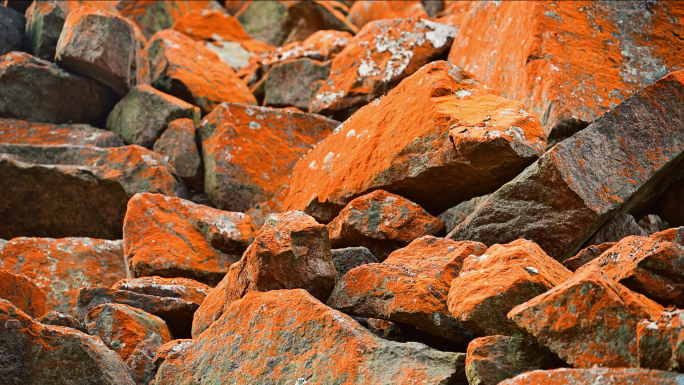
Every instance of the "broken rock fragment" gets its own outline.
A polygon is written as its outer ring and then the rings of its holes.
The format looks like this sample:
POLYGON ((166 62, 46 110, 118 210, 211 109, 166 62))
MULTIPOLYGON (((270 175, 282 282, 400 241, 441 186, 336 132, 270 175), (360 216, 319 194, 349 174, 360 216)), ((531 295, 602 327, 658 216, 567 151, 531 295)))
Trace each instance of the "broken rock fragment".
POLYGON ((23 47, 24 33, 26 21, 24 15, 6 6, 0 6, 0 56, 4 55, 12 51, 21 51, 23 47))
POLYGON ((377 20, 384 19, 411 18, 427 18, 428 14, 421 1, 413 0, 410 1, 364 0, 354 2, 349 10, 348 20, 360 29, 364 27, 367 23, 377 20))
POLYGON ((576 271, 584 265, 600 256, 605 251, 613 247, 617 243, 611 242, 607 242, 599 245, 595 245, 589 246, 583 249, 579 252, 573 257, 563 261, 563 265, 570 270, 574 272, 576 271))
POLYGON ((33 1, 26 12, 26 41, 25 45, 29 53, 39 58, 46 60, 53 61, 55 57, 57 43, 70 8, 67 2, 52 0, 50 1, 33 1))
POLYGON ((265 77, 264 82, 265 91, 263 104, 266 106, 281 107, 296 107, 307 112, 311 101, 313 83, 318 81, 327 79, 330 69, 330 62, 323 63, 307 58, 293 60, 288 60, 284 62, 273 65, 265 77))
POLYGON ((673 308, 668 308, 656 317, 650 319, 646 319, 640 322, 637 327, 638 351, 639 367, 645 368, 680 372, 684 371, 684 311, 673 308))
POLYGON ((55 311, 51 311, 40 318, 36 321, 45 325, 59 326, 71 328, 82 332, 88 334, 88 332, 84 325, 77 319, 73 316, 59 312, 55 311))
POLYGON ((250 1, 241 8, 238 14, 234 14, 238 19, 244 30, 257 40, 265 42, 272 46, 281 46, 285 41, 287 37, 287 33, 285 29, 285 23, 287 19, 288 4, 284 1, 250 1))
POLYGON ((25 145, 66 145, 85 146, 108 147, 118 147, 123 146, 123 142, 115 133, 83 124, 69 125, 58 125, 43 123, 26 122, 21 120, 5 118, 0 118, 0 143, 6 144, 25 145))
POLYGON ((222 316, 226 306, 226 287, 228 283, 227 279, 222 279, 217 286, 208 291, 209 292, 193 315, 191 334, 193 339, 196 339, 199 335, 213 324, 217 320, 222 316))
POLYGON ((349 271, 359 266, 372 263, 378 263, 380 262, 366 247, 349 247, 345 248, 337 249, 332 250, 332 255, 333 263, 338 274, 337 279, 338 281, 349 271))
POLYGON ((654 370, 619 368, 570 369, 564 369, 546 370, 537 370, 521 374, 512 379, 505 380, 499 385, 526 385, 549 384, 581 384, 604 385, 677 385, 684 380, 684 376, 676 373, 666 372, 654 370))
POLYGON ((195 122, 187 118, 184 118, 171 121, 164 132, 154 144, 153 150, 161 155, 173 165, 179 175, 191 190, 199 191, 203 191, 203 173, 202 162, 196 140, 195 131, 195 122))
POLYGON ((155 276, 150 277, 130 278, 123 279, 115 283, 111 288, 115 290, 123 290, 130 291, 142 294, 151 295, 162 297, 171 297, 178 298, 201 305, 208 293, 213 289, 209 286, 189 278, 166 278, 155 276))
MULTIPOLYGON (((14 274, 6 270, 0 270, 0 298, 10 302, 16 307, 33 318, 37 318, 42 316, 47 312, 46 303, 46 293, 39 287, 26 277, 22 275, 14 274)), ((3 255, 1 249, 0 255, 3 255)))

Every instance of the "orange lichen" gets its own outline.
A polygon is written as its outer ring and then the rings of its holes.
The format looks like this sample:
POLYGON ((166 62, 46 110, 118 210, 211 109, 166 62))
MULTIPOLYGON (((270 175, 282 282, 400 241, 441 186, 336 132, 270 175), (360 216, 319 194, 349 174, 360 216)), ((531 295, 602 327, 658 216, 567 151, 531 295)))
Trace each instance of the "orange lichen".
POLYGON ((354 1, 354 3, 349 10, 348 20, 359 28, 361 28, 370 22, 381 19, 407 18, 412 17, 416 18, 420 17, 427 18, 428 14, 420 1, 414 0, 409 1, 365 0, 354 1))
MULTIPOLYGON (((46 303, 46 293, 40 288, 24 276, 11 273, 5 270, 0 270, 0 299, 4 299, 10 302, 19 309, 34 318, 38 318, 42 316, 47 312, 46 303)), ((2 255, 2 249, 0 245, 0 255, 2 255)))

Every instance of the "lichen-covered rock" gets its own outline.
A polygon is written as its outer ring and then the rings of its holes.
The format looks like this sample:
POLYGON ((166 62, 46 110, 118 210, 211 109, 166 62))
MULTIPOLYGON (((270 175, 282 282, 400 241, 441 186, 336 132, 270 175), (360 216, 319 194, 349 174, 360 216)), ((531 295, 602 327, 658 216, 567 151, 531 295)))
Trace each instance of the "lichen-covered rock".
POLYGON ((123 279, 115 283, 111 288, 115 290, 123 290, 130 291, 142 294, 151 295, 162 297, 171 297, 178 298, 201 305, 205 298, 212 289, 210 286, 188 278, 166 278, 155 276, 150 277, 130 278, 123 279))
POLYGON ((203 171, 202 162, 197 145, 196 136, 195 123, 191 120, 187 118, 182 118, 170 122, 164 132, 154 144, 153 150, 163 156, 167 161, 173 165, 177 173, 191 190, 199 191, 203 191, 203 171))
POLYGON ((25 32, 26 18, 23 14, 5 6, 0 6, 0 56, 4 55, 12 51, 22 51, 25 32))
POLYGON ((378 263, 380 262, 366 247, 350 247, 331 250, 333 263, 337 272, 337 279, 338 281, 349 271, 359 266, 372 263, 378 263))
POLYGON ((617 242, 629 236, 647 236, 646 232, 638 224, 632 215, 625 213, 618 213, 602 226, 597 231, 587 242, 588 245, 599 245, 608 242, 617 242))
POLYGON ((36 123, 13 119, 5 118, 0 118, 0 143, 6 144, 27 145, 66 145, 85 146, 108 147, 118 147, 123 146, 123 142, 115 133, 83 124, 71 125, 57 125, 45 123, 36 123))
POLYGON ((196 339, 199 335, 220 318, 224 311, 226 302, 226 287, 228 283, 227 279, 222 279, 218 285, 210 290, 205 298, 193 315, 191 335, 193 339, 196 339))
POLYGON ((508 313, 508 317, 520 327, 535 336, 537 340, 569 364, 576 368, 609 367, 638 367, 637 326, 643 319, 658 316, 663 309, 660 305, 639 294, 633 292, 613 280, 596 267, 591 267, 578 272, 569 280, 523 304, 517 306, 508 313))
POLYGON ((518 176, 494 193, 448 236, 454 239, 466 239, 480 241, 486 244, 505 243, 521 238, 532 240, 552 257, 561 261, 573 256, 595 231, 619 212, 625 212, 638 203, 645 205, 657 197, 678 172, 684 159, 684 129, 684 110, 680 107, 684 97, 684 70, 671 74, 646 87, 615 108, 605 113, 584 130, 555 146, 518 176), (643 140, 645 135, 654 140, 643 140))
POLYGON ((200 107, 203 114, 207 114, 222 102, 231 102, 247 104, 256 104, 256 100, 242 80, 238 77, 230 66, 220 60, 219 56, 201 44, 175 30, 164 30, 155 34, 150 40, 145 49, 150 61, 151 80, 154 87, 189 103, 200 107))
POLYGON ((128 144, 136 144, 150 149, 156 140, 160 137, 169 124, 176 119, 185 118, 191 119, 196 126, 199 122, 200 116, 199 108, 170 95, 166 94, 147 85, 138 85, 131 89, 128 93, 114 108, 107 118, 106 128, 117 133, 128 144))
POLYGON ((637 336, 639 367, 644 368, 681 372, 684 371, 684 311, 673 308, 668 308, 662 312, 659 316, 641 321, 637 327, 637 336))
POLYGON ((511 179, 542 154, 545 143, 544 134, 536 117, 526 112, 522 104, 506 100, 492 94, 465 72, 442 61, 427 64, 379 100, 363 107, 298 162, 293 171, 289 193, 284 205, 286 210, 303 210, 324 223, 331 221, 352 199, 378 189, 402 196, 419 205, 432 214, 437 215, 463 201, 492 192, 511 179), (438 195, 436 191, 449 191, 438 195))
POLYGON ((574 272, 587 263, 595 259, 601 255, 605 251, 613 247, 616 243, 612 242, 608 242, 598 245, 592 245, 585 248, 581 250, 573 257, 563 261, 563 265, 570 270, 574 272))
POLYGON ((311 88, 313 84, 318 81, 327 79, 330 71, 330 62, 323 63, 307 58, 288 60, 287 61, 273 65, 263 80, 265 91, 263 104, 266 106, 283 107, 293 106, 308 112, 309 105, 311 101, 312 92, 311 88))
POLYGON ((349 32, 330 30, 322 30, 316 32, 301 42, 293 42, 278 48, 267 57, 259 61, 260 65, 269 66, 287 60, 307 58, 319 61, 327 61, 333 58, 349 44, 353 37, 349 32))
POLYGON ((49 62, 21 52, 10 52, 0 58, 0 116, 38 122, 57 123, 83 123, 101 126, 117 100, 115 93, 106 86, 94 80, 69 73, 49 62))
MULTIPOLYGON (((37 318, 42 316, 47 312, 46 301, 46 295, 45 291, 32 282, 27 277, 17 274, 13 274, 7 270, 0 270, 0 298, 9 301, 16 307, 33 318, 37 318)), ((0 255, 5 256, 0 249, 0 255)), ((8 268, 3 266, 6 269, 8 268)))
POLYGON ((581 385, 585 384, 598 385, 679 385, 684 379, 684 375, 673 373, 654 370, 619 368, 596 368, 594 369, 560 369, 543 371, 543 369, 521 374, 514 378, 503 381, 498 385, 522 385, 555 384, 581 385))
POLYGON ((451 232, 456 226, 462 222, 483 202, 490 196, 485 194, 484 196, 473 198, 467 201, 465 201, 447 210, 437 217, 444 222, 446 227, 446 232, 451 232))
POLYGON ((201 377, 205 382, 250 383, 282 382, 295 384, 314 383, 338 384, 347 383, 393 384, 422 383, 464 384, 464 353, 439 352, 416 342, 403 344, 384 340, 373 335, 348 316, 327 307, 303 290, 279 290, 265 293, 253 292, 228 307, 224 315, 199 337, 191 342, 176 344, 177 350, 165 358, 157 373, 156 384, 183 383, 184 379, 201 377))
MULTIPOLYGON (((671 72, 682 69, 683 63, 679 53, 684 47, 684 41, 678 38, 681 34, 681 25, 677 20, 684 18, 684 2, 619 2, 589 3, 558 1, 537 1, 533 2, 482 2, 473 6, 459 27, 458 35, 449 55, 449 61, 470 71, 485 84, 507 98, 524 102, 541 118, 551 145, 572 135, 643 88, 671 72)), ((634 131, 644 133, 640 128, 634 131)))
POLYGON ((284 25, 284 29, 287 37, 285 43, 297 41, 303 41, 316 32, 322 30, 336 30, 348 32, 355 35, 358 31, 358 28, 346 20, 344 14, 334 7, 335 2, 314 0, 306 1, 292 2, 288 8, 288 15, 284 25))
POLYGON ((409 324, 437 336, 457 342, 466 342, 473 338, 472 334, 457 322, 447 307, 447 298, 452 280, 457 277, 463 265, 463 261, 470 255, 480 256, 486 252, 486 246, 475 242, 455 242, 451 240, 426 236, 416 240, 406 247, 393 252, 383 263, 362 265, 348 272, 337 284, 327 303, 333 308, 352 315, 382 319, 409 324))
POLYGON ((101 285, 111 285, 126 276, 122 242, 85 238, 64 238, 60 239, 42 238, 13 238, 0 251, 0 268, 16 274, 21 274, 29 279, 46 293, 47 309, 54 310, 67 314, 74 314, 78 291, 82 286, 101 285))
POLYGON ((154 0, 124 0, 113 3, 117 10, 121 15, 131 20, 137 24, 147 39, 151 39, 154 34, 162 30, 171 28, 176 20, 193 10, 208 10, 214 8, 211 0, 164 0, 160 1, 154 0))
POLYGON ((221 209, 244 212, 250 208, 273 197, 286 187, 289 182, 291 172, 298 160, 321 140, 328 136, 339 123, 321 116, 293 111, 231 103, 223 103, 204 119, 198 128, 204 164, 205 184, 205 192, 212 204, 221 209))
POLYGON ((3 383, 32 385, 47 384, 72 384, 76 378, 82 384, 122 385, 135 385, 123 362, 119 356, 104 345, 100 339, 69 328, 44 325, 37 322, 7 301, 0 300, 0 363, 3 383))
POLYGON ((571 272, 550 257, 534 243, 521 239, 505 245, 494 245, 481 255, 472 255, 465 259, 460 274, 452 281, 449 293, 449 309, 457 321, 478 335, 505 335, 514 336, 522 334, 516 325, 506 317, 507 313, 516 306, 526 302, 562 283, 572 276, 571 272))
POLYGON ((172 340, 172 336, 165 322, 160 318, 128 305, 107 303, 94 307, 86 316, 84 322, 89 334, 98 337, 111 349, 121 356, 136 384, 147 385, 154 377, 156 373, 154 362, 154 358, 157 351, 163 344, 172 340))
POLYGON ((135 28, 132 22, 122 17, 110 12, 86 6, 71 11, 67 16, 56 47, 55 61, 62 67, 72 72, 92 78, 108 86, 121 95, 126 95, 129 89, 139 84, 150 84, 148 64, 136 37, 135 28))
POLYGON ((259 203, 246 211, 246 214, 251 216, 253 221, 258 228, 261 228, 270 214, 278 214, 284 212, 283 203, 290 189, 286 187, 268 201, 259 203))
POLYGON ((172 166, 156 153, 135 145, 111 148, 100 148, 89 146, 45 146, 0 144, 0 201, 0 238, 8 239, 19 236, 61 237, 76 236, 110 239, 121 239, 127 200, 138 192, 149 192, 184 196, 186 192, 183 183, 178 179, 172 166))
POLYGON ((358 0, 350 7, 347 19, 361 30, 367 23, 377 20, 384 19, 411 18, 427 18, 428 14, 421 1, 415 0, 406 1, 368 0, 358 0))
POLYGON ((88 334, 88 332, 84 325, 76 318, 70 315, 55 311, 51 311, 46 314, 38 319, 36 320, 40 323, 47 325, 66 327, 74 329, 82 332, 88 334))
POLYGON ((133 277, 158 276, 170 278, 185 277, 213 286, 223 278, 231 265, 237 261, 254 239, 256 228, 244 213, 222 211, 181 199, 157 194, 138 194, 129 201, 123 228, 124 247, 127 263, 133 277))
POLYGON ((55 57, 57 43, 67 16, 70 10, 69 4, 63 1, 49 0, 51 1, 33 1, 26 12, 26 40, 25 47, 30 54, 42 59, 52 61, 55 57))
POLYGON ((236 16, 244 29, 248 33, 257 40, 265 42, 272 46, 280 46, 285 42, 287 35, 285 28, 288 13, 287 11, 288 7, 285 1, 250 1, 236 16))

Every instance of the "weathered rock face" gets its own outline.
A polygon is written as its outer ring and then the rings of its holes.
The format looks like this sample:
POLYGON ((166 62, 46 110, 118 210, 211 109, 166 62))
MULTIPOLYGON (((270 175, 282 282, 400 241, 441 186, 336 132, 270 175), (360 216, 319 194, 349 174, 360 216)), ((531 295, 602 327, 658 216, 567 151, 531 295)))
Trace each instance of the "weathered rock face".
POLYGON ((321 116, 292 111, 230 103, 223 103, 204 119, 198 128, 204 162, 205 182, 205 192, 212 204, 221 209, 244 212, 253 206, 274 196, 287 186, 292 170, 299 159, 322 139, 328 136, 339 123, 321 116))
POLYGON ((359 266, 372 263, 378 263, 380 262, 366 247, 347 247, 349 248, 344 248, 332 250, 332 257, 333 263, 337 272, 337 278, 338 282, 349 271, 359 266))
POLYGON ((319 61, 327 61, 333 58, 349 44, 353 37, 349 32, 330 30, 324 30, 316 32, 301 42, 293 42, 278 48, 268 57, 260 61, 260 65, 270 65, 290 59, 295 59, 308 58, 319 61))
POLYGON ((114 4, 121 15, 135 22, 140 28, 147 39, 150 39, 155 33, 172 27, 175 21, 192 10, 201 10, 213 8, 210 0, 172 0, 154 1, 122 0, 114 4))
POLYGON ((188 278, 164 278, 156 276, 151 277, 131 278, 123 279, 114 284, 111 288, 115 290, 123 290, 130 291, 142 294, 151 295, 162 297, 171 297, 178 298, 201 305, 201 304, 212 289, 210 286, 188 278))
POLYGON ((124 145, 121 139, 113 132, 92 127, 84 124, 80 125, 57 125, 42 123, 33 123, 20 120, 4 118, 0 118, 0 143, 6 144, 27 145, 66 145, 85 146, 108 147, 119 147, 124 145))
POLYGON ((120 304, 102 304, 92 309, 87 315, 84 322, 89 334, 98 337, 111 349, 121 356, 136 384, 149 384, 156 373, 153 361, 157 350, 164 344, 172 340, 171 334, 165 322, 160 318, 136 308, 120 304))
POLYGON ((660 371, 640 369, 614 368, 615 369, 603 368, 597 368, 595 369, 560 369, 544 371, 540 370, 522 374, 514 378, 501 382, 500 385, 525 385, 548 384, 578 384, 609 385, 677 385, 684 380, 684 376, 679 374, 660 371))
POLYGON ((414 240, 426 235, 444 236, 445 228, 443 222, 437 218, 432 216, 416 204, 400 196, 381 190, 377 190, 351 201, 328 226, 332 248, 363 246, 367 248, 383 262, 393 251, 406 246, 414 240))
POLYGON ((258 383, 277 382, 297 383, 368 383, 389 384, 422 383, 465 383, 463 371, 464 354, 436 351, 421 344, 389 342, 374 336, 348 316, 327 307, 303 290, 279 290, 266 293, 251 292, 244 298, 230 305, 223 316, 203 334, 190 343, 178 344, 178 351, 162 363, 156 377, 157 383, 181 383, 184 379, 201 375, 204 381, 214 382, 258 383), (235 346, 236 338, 241 342, 235 346), (337 357, 334 361, 328 357, 337 357))
POLYGON ((446 227, 446 232, 451 232, 456 226, 462 222, 483 202, 490 196, 485 194, 485 196, 473 198, 467 201, 465 201, 447 210, 437 217, 444 222, 446 227))
POLYGON ((448 236, 454 239, 467 239, 481 241, 486 244, 505 243, 521 237, 534 241, 552 257, 561 261, 573 256, 582 245, 598 228, 620 212, 626 212, 635 207, 653 200, 674 179, 679 171, 684 143, 684 112, 681 108, 681 102, 684 98, 684 71, 673 73, 646 87, 612 110, 605 113, 587 128, 548 151, 533 165, 497 191, 448 236), (643 141, 644 134, 653 137, 654 141, 643 141))
POLYGON ((646 235, 651 235, 657 232, 660 232, 666 230, 670 227, 668 223, 665 222, 657 215, 650 214, 645 216, 638 222, 638 226, 642 228, 645 231, 646 235))
POLYGON ((47 310, 55 310, 66 314, 73 313, 79 288, 92 285, 111 285, 126 276, 122 242, 85 238, 64 238, 60 239, 40 238, 14 238, 0 250, 0 268, 26 277, 47 294, 47 310))
POLYGON ((12 51, 21 51, 23 47, 24 34, 24 30, 26 22, 26 18, 20 13, 8 7, 2 6, 0 9, 0 56, 8 53, 12 51))
POLYGON ((602 226, 586 243, 590 245, 599 245, 608 242, 618 242, 622 239, 632 235, 637 236, 647 236, 646 232, 639 226, 632 215, 625 213, 618 213, 602 226))
POLYGON ((80 321, 74 317, 70 315, 55 311, 51 311, 40 318, 36 320, 41 324, 48 325, 66 327, 74 329, 82 332, 87 334, 88 332, 84 325, 80 321))
POLYGON ((128 144, 136 144, 150 149, 170 123, 176 119, 185 118, 191 119, 196 126, 199 122, 200 116, 199 108, 146 85, 140 85, 133 88, 114 108, 107 118, 107 129, 117 133, 128 144))
POLYGON ((456 28, 423 19, 403 19, 380 20, 367 24, 337 56, 333 61, 329 79, 316 94, 310 106, 312 112, 328 114, 359 107, 382 95, 429 62, 433 61, 448 50, 456 33, 456 28))
POLYGON ((484 245, 474 242, 455 242, 450 240, 426 236, 413 241, 410 245, 393 253, 382 264, 366 264, 349 271, 336 286, 327 303, 333 308, 356 316, 376 318, 406 323, 437 336, 457 342, 467 342, 474 336, 456 321, 447 307, 447 297, 452 280, 460 273, 464 260, 470 255, 483 255, 487 249, 484 245))
POLYGON ((175 174, 173 167, 157 154, 138 146, 128 146, 113 148, 105 148, 70 146, 0 145, 0 202, 0 237, 7 239, 25 235, 52 237, 80 236, 109 239, 121 239, 127 200, 137 192, 149 192, 185 196, 185 187, 175 174))
POLYGON ((214 286, 224 277, 232 263, 236 262, 254 239, 256 228, 249 217, 242 213, 221 211, 178 198, 172 198, 158 194, 138 194, 129 201, 123 228, 123 233, 126 261, 133 277, 158 276, 170 278, 181 277, 193 279, 206 284, 214 286))
POLYGON ((334 7, 333 2, 313 0, 302 2, 293 2, 288 8, 288 15, 284 25, 287 36, 285 43, 297 41, 303 41, 316 32, 322 30, 337 30, 347 32, 354 34, 358 33, 358 28, 347 21, 343 13, 334 7))
POLYGON ((193 339, 197 339, 199 335, 213 324, 217 320, 221 317, 225 309, 226 300, 226 287, 228 283, 227 279, 222 279, 216 287, 210 290, 205 298, 193 315, 191 335, 193 339))
POLYGON ((463 67, 504 97, 524 102, 540 117, 549 137, 550 145, 571 135, 628 98, 633 94, 671 72, 682 68, 682 59, 675 53, 684 49, 684 42, 676 37, 681 35, 681 25, 676 22, 684 17, 684 4, 676 2, 663 2, 655 4, 611 2, 603 3, 571 3, 562 1, 540 2, 530 3, 504 2, 499 6, 489 1, 475 6, 459 26, 459 33, 449 55, 450 62, 463 67))
POLYGON ((265 90, 264 99, 264 105, 268 106, 281 107, 293 106, 305 111, 308 111, 311 100, 312 92, 311 86, 317 81, 327 79, 330 69, 330 62, 323 63, 318 61, 307 58, 302 58, 287 61, 273 65, 263 81, 265 90))
POLYGON ((32 2, 26 12, 26 40, 25 47, 29 53, 39 58, 52 61, 55 57, 57 43, 70 8, 66 2, 52 0, 48 1, 32 2))
POLYGON ((653 369, 682 372, 684 368, 684 311, 673 308, 668 308, 657 317, 648 320, 644 320, 639 323, 637 327, 637 336, 639 367, 653 369))
POLYGON ((570 270, 574 272, 587 263, 597 258, 604 252, 609 249, 613 247, 616 243, 612 242, 607 242, 599 245, 595 245, 589 246, 583 249, 579 252, 573 257, 563 261, 563 265, 570 270))
POLYGON ((662 310, 661 306, 645 297, 635 293, 617 283, 596 267, 584 269, 577 273, 570 279, 547 292, 529 301, 514 308, 508 315, 510 319, 536 337, 538 341, 575 368, 607 367, 636 367, 638 363, 637 340, 637 324, 644 319, 659 315, 662 310))
POLYGON ((570 278, 572 273, 550 257, 534 243, 521 239, 508 244, 491 246, 484 255, 472 255, 463 261, 463 268, 451 284, 449 295, 449 309, 457 321, 478 335, 504 335, 515 336, 523 333, 516 325, 506 317, 507 313, 516 306, 524 303, 542 294, 570 278))
POLYGON ((104 345, 99 338, 90 336, 72 329, 40 324, 8 302, 0 299, 0 352, 0 364, 3 382, 10 384, 69 384, 76 378, 81 383, 94 384, 131 385, 135 384, 120 357, 104 345))
POLYGON ((259 203, 245 212, 246 214, 251 216, 254 223, 260 228, 261 228, 270 214, 278 214, 284 212, 283 203, 290 189, 286 188, 267 201, 259 203))
POLYGON ((0 57, 0 116, 39 122, 58 123, 84 123, 96 125, 103 123, 107 115, 116 102, 116 95, 106 86, 91 79, 68 73, 51 63, 20 52, 12 52, 0 57))
POLYGON ((287 19, 287 14, 288 5, 283 1, 250 1, 249 4, 236 15, 244 30, 257 40, 265 42, 272 46, 278 46, 282 45, 287 37, 285 29, 285 23, 287 19))
POLYGON ((199 191, 203 191, 203 173, 202 160, 200 156, 196 141, 195 130, 195 123, 187 117, 170 122, 164 132, 154 144, 153 150, 161 155, 171 163, 185 183, 192 190, 199 191))
POLYGON ((10 302, 16 307, 23 312, 34 318, 42 317, 47 312, 46 303, 46 293, 39 287, 26 277, 22 275, 13 274, 6 270, 0 270, 0 298, 10 302))
POLYGON ((152 84, 155 88, 181 99, 191 104, 199 106, 203 114, 207 114, 222 102, 231 102, 247 104, 256 104, 256 100, 247 87, 237 76, 228 64, 222 62, 218 56, 202 44, 174 30, 164 30, 155 34, 150 40, 145 49, 149 58, 152 84))
POLYGON ((375 0, 371 1, 365 0, 360 1, 355 1, 349 10, 348 20, 360 29, 364 27, 367 23, 377 20, 384 19, 409 18, 427 18, 428 14, 421 1, 414 0, 408 1, 397 1, 375 0))
POLYGON ((544 135, 536 117, 524 111, 522 104, 505 100, 493 95, 478 83, 467 73, 442 61, 428 64, 407 79, 381 99, 362 108, 296 164, 291 178, 289 195, 285 202, 285 208, 303 210, 324 223, 331 221, 343 207, 353 199, 376 189, 382 189, 402 196, 418 204, 432 214, 437 215, 463 201, 492 192, 511 179, 539 156, 545 146, 544 135), (435 191, 449 191, 449 194, 435 194, 435 191))

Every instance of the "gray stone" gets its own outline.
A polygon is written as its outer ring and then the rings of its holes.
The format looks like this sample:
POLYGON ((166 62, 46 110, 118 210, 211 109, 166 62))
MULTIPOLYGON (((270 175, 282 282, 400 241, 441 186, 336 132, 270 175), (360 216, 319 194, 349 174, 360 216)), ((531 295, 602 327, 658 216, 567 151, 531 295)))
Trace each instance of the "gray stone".
POLYGON ((26 15, 26 48, 29 53, 44 60, 53 61, 55 57, 57 43, 70 8, 66 2, 52 0, 50 1, 34 1, 27 10, 26 15))
POLYGON ((488 198, 490 194, 479 197, 476 197, 461 203, 447 210, 437 217, 444 222, 446 227, 446 231, 450 232, 470 215, 474 212, 477 207, 488 198))
POLYGON ((379 261, 366 247, 347 247, 349 248, 336 249, 332 250, 332 257, 334 265, 338 275, 338 281, 350 270, 356 267, 370 263, 379 263, 379 261))
POLYGON ((11 8, 0 5, 0 56, 13 51, 21 51, 23 46, 25 23, 26 25, 26 19, 23 14, 20 13, 11 8))
POLYGON ((321 62, 307 58, 295 59, 275 64, 265 76, 264 85, 265 90, 264 103, 265 106, 279 107, 296 107, 304 111, 308 111, 312 96, 311 86, 315 81, 327 79, 330 70, 331 62, 321 62))
POLYGON ((625 213, 618 213, 602 226, 587 243, 589 245, 599 245, 608 242, 618 242, 625 237, 633 235, 638 236, 644 236, 648 235, 637 223, 632 215, 625 213))
POLYGON ((285 41, 287 35, 284 29, 284 24, 288 15, 287 11, 288 7, 285 3, 273 1, 254 1, 237 17, 245 31, 257 40, 263 41, 273 46, 281 46, 285 41))
POLYGON ((163 156, 169 162, 173 164, 178 174, 190 188, 195 191, 203 191, 203 169, 202 162, 196 140, 195 129, 195 124, 191 119, 184 118, 175 120, 169 124, 165 131, 154 144, 153 150, 163 156))

